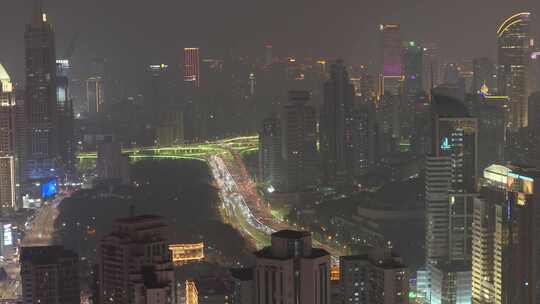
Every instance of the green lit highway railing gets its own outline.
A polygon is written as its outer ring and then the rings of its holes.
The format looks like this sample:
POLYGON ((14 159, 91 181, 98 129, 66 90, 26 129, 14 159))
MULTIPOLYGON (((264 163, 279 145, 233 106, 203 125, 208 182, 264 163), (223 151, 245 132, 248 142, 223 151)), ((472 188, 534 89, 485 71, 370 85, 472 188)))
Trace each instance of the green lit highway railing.
MULTIPOLYGON (((258 149, 258 136, 244 136, 215 141, 216 142, 190 144, 162 147, 148 147, 123 149, 122 153, 129 156, 131 160, 135 161, 143 159, 187 159, 204 160, 209 155, 228 151, 228 149, 232 149, 236 151, 253 151, 258 149)), ((77 155, 79 162, 86 160, 93 160, 97 159, 97 152, 82 152, 77 155)))

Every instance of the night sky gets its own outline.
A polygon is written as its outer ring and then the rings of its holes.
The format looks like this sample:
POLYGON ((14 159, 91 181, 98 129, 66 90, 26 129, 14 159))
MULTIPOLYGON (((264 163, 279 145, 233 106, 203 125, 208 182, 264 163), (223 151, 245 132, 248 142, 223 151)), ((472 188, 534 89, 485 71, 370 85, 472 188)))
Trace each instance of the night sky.
MULTIPOLYGON (((266 42, 273 44, 277 55, 341 56, 351 63, 366 63, 375 55, 377 40, 377 25, 382 22, 398 22, 402 24, 403 39, 439 42, 442 55, 449 60, 454 60, 484 55, 495 57, 496 26, 504 17, 521 10, 530 10, 533 14, 533 19, 540 14, 540 1, 536 0, 282 0, 116 0, 44 0, 50 22, 55 26, 57 43, 57 57, 61 57, 73 36, 79 34, 77 45, 73 58, 74 73, 82 76, 86 73, 93 58, 106 57, 120 76, 127 77, 139 67, 152 63, 180 64, 181 49, 186 46, 201 46, 204 56, 218 56, 232 49, 239 54, 255 55, 262 52, 262 45, 266 42)), ((0 7, 0 59, 17 83, 23 80, 24 26, 28 21, 32 10, 33 0, 2 0, 0 7)), ((539 32, 540 17, 534 21, 533 31, 539 32)))

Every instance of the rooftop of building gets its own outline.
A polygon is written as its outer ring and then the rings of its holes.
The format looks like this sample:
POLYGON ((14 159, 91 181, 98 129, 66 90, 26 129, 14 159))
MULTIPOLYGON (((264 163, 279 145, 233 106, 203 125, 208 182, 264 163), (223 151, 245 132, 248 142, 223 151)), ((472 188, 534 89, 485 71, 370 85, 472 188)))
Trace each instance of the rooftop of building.
POLYGON ((130 224, 133 223, 140 223, 161 220, 166 221, 163 217, 155 215, 139 215, 135 216, 116 219, 115 222, 118 223, 130 224))
POLYGON ((211 276, 207 277, 202 277, 195 280, 195 285, 196 285, 199 296, 226 295, 230 295, 230 289, 225 283, 223 279, 215 276, 211 276))
POLYGON ((438 116, 443 117, 453 118, 464 117, 471 117, 467 108, 463 103, 463 102, 453 97, 439 94, 435 94, 433 97, 432 109, 438 116))
POLYGON ((69 258, 78 259, 77 254, 72 251, 64 249, 62 246, 36 246, 32 247, 22 247, 21 249, 20 262, 30 262, 34 264, 40 264, 44 265, 49 264, 54 264, 59 259, 69 258))
POLYGON ((229 270, 233 278, 238 280, 241 281, 249 281, 253 280, 253 269, 251 268, 234 268, 229 270))
POLYGON ((289 239, 299 239, 311 236, 310 232, 306 231, 286 230, 282 230, 272 234, 272 237, 286 238, 289 239))
POLYGON ((161 288, 165 287, 169 285, 167 282, 159 282, 158 277, 153 267, 143 267, 141 270, 142 277, 144 282, 144 285, 146 289, 154 289, 161 288))
MULTIPOLYGON (((266 259, 283 260, 288 260, 292 258, 293 257, 276 257, 272 254, 271 247, 267 247, 255 252, 254 255, 258 258, 266 259)), ((313 259, 331 255, 326 250, 319 248, 312 248, 311 253, 309 256, 302 256, 302 258, 307 259, 313 259)))

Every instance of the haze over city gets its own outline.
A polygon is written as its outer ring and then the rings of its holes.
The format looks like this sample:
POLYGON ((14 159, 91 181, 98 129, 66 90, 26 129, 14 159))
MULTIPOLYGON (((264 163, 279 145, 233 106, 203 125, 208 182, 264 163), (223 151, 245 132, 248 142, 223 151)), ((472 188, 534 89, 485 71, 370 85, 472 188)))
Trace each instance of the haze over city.
POLYGON ((0 304, 504 304, 540 304, 540 1, 345 0, 207 1, 5 0, 0 7, 0 304))

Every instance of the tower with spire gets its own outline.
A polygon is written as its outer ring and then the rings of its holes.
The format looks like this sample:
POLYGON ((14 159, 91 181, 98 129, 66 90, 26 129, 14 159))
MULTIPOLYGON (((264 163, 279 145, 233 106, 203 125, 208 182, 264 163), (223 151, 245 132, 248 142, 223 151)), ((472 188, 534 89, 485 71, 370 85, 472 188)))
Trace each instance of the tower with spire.
POLYGON ((28 127, 26 164, 24 164, 24 178, 31 179, 48 178, 56 175, 56 163, 58 155, 58 129, 56 91, 56 64, 54 31, 43 10, 43 4, 41 0, 34 0, 34 11, 31 21, 26 27, 24 36, 25 40, 25 66, 26 80, 25 101, 28 127))

